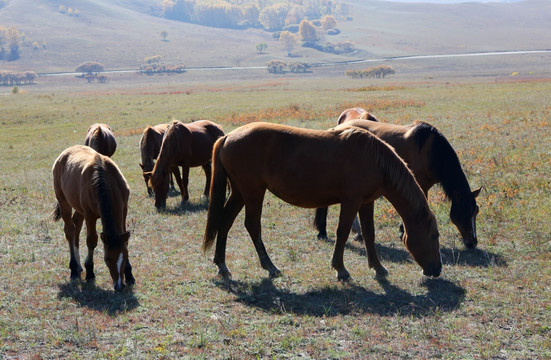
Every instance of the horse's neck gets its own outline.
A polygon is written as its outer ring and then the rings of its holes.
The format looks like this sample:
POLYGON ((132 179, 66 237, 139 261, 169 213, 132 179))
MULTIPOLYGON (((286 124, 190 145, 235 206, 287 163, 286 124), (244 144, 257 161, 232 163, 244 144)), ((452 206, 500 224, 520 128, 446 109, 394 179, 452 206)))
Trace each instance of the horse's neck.
POLYGON ((407 228, 418 225, 418 219, 423 218, 431 212, 424 197, 421 193, 422 198, 418 196, 416 197, 420 202, 414 203, 413 198, 409 198, 399 191, 394 188, 395 187, 388 186, 385 193, 383 195, 394 207, 402 219, 407 233, 407 228))

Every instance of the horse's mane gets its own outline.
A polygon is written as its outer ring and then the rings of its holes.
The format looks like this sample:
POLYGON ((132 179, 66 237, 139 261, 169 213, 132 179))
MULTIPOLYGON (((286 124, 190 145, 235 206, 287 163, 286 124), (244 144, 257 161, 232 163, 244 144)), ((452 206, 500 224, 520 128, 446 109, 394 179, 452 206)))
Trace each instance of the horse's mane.
POLYGON ((453 198, 454 191, 460 190, 462 193, 467 190, 470 194, 470 187, 461 166, 458 156, 448 141, 442 133, 432 125, 422 121, 416 121, 410 132, 409 136, 413 136, 417 145, 420 149, 425 145, 428 139, 432 136, 432 151, 429 152, 429 167, 432 172, 440 183, 445 193, 448 198, 453 198))
POLYGON ((114 218, 111 190, 107 179, 106 168, 107 166, 101 156, 96 156, 94 160, 93 169, 93 173, 91 181, 92 185, 96 192, 97 196, 99 210, 103 228, 103 232, 108 236, 104 237, 110 241, 104 245, 108 247, 113 248, 122 246, 122 239, 118 233, 115 225, 114 218))
POLYGON ((173 120, 169 125, 163 137, 163 138, 157 159, 154 166, 152 174, 152 178, 156 177, 161 175, 160 171, 167 173, 170 169, 165 163, 170 157, 166 155, 172 153, 171 145, 175 142, 171 139, 175 136, 175 125, 180 122, 177 120, 173 120))
POLYGON ((360 145, 359 147, 360 151, 373 153, 377 163, 384 171, 388 182, 411 204, 415 207, 415 211, 420 210, 421 204, 426 203, 426 199, 412 172, 391 146, 368 131, 357 128, 350 128, 341 133, 350 138, 358 136, 360 145))
POLYGON ((153 135, 156 131, 153 127, 149 126, 144 130, 142 137, 140 141, 140 149, 142 164, 144 167, 148 168, 153 166, 153 160, 155 157, 151 148, 154 146, 154 141, 150 140, 153 135))

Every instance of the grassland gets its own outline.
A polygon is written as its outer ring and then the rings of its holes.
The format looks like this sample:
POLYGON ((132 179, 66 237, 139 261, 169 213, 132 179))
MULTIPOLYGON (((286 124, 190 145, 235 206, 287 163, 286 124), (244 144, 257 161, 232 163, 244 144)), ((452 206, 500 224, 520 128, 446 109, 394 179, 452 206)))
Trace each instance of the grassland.
MULTIPOLYGON (((189 84, 127 90, 97 87, 92 91, 36 91, 0 97, 0 287, 0 358, 137 359, 201 358, 210 359, 403 359, 434 358, 457 359, 543 359, 551 357, 551 245, 549 215, 551 211, 551 80, 505 81, 415 82, 367 87, 342 79, 287 78, 270 81, 211 84, 189 91, 189 84), (180 204, 177 192, 168 199, 166 212, 157 212, 145 190, 139 167, 138 141, 143 127, 176 118, 184 120, 208 118, 219 122, 227 131, 250 121, 264 120, 312 128, 329 128, 343 108, 362 105, 387 122, 406 124, 420 118, 438 127, 455 147, 472 188, 483 185, 478 220, 479 247, 473 251, 465 250, 448 216, 449 205, 438 186, 431 189, 429 202, 438 219, 444 266, 440 279, 425 279, 397 237, 399 218, 385 199, 376 203, 376 233, 379 253, 390 274, 386 281, 376 280, 368 269, 364 248, 350 240, 344 258, 353 280, 342 285, 329 266, 333 243, 317 240, 311 225, 313 210, 294 208, 269 195, 264 202, 263 227, 265 242, 273 261, 284 273, 272 281, 261 268, 240 214, 229 236, 227 261, 234 278, 230 281, 218 280, 211 254, 200 253, 207 203, 200 197, 205 177, 199 169, 191 171, 189 204, 180 204), (110 123, 120 144, 114 156, 132 188, 128 221, 132 236, 129 244, 137 286, 122 293, 113 293, 108 272, 102 261, 103 248, 96 249, 96 284, 69 281, 68 250, 61 225, 49 219, 55 202, 50 169, 56 156, 66 147, 82 142, 88 125, 98 121, 110 123)), ((333 239, 338 208, 330 208, 329 231, 333 239)))

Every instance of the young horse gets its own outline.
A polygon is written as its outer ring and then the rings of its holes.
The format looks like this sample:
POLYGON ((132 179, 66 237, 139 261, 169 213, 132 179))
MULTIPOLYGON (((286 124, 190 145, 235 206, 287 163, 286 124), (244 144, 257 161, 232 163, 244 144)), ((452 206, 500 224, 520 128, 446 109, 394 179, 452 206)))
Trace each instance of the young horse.
POLYGON ((101 124, 97 123, 92 125, 88 128, 86 137, 85 138, 85 145, 89 146, 101 154, 110 157, 114 154, 117 144, 113 133, 110 127, 106 124, 101 124))
POLYGON ((62 152, 53 165, 53 181, 57 204, 53 214, 54 221, 63 218, 65 235, 69 244, 71 280, 79 279, 82 271, 79 252, 79 234, 84 221, 86 221, 88 254, 85 261, 86 275, 86 281, 95 279, 93 260, 93 256, 97 243, 96 220, 101 217, 103 229, 101 236, 105 251, 104 259, 112 278, 114 289, 118 291, 124 289, 124 277, 128 285, 135 284, 130 263, 128 259, 128 240, 130 235, 126 228, 126 220, 129 189, 127 182, 117 166, 109 157, 104 156, 87 146, 76 145, 62 152))
POLYGON ((338 124, 340 124, 350 119, 360 119, 373 121, 377 122, 379 121, 374 115, 370 113, 366 110, 360 107, 356 107, 354 108, 350 108, 345 110, 339 115, 338 120, 338 124))
MULTIPOLYGON (((347 120, 336 128, 351 126, 359 127, 368 130, 393 147, 397 153, 408 165, 426 196, 431 187, 437 183, 441 184, 447 197, 451 200, 450 218, 460 232, 464 245, 468 248, 475 248, 477 244, 476 223, 476 217, 479 211, 476 200, 481 188, 471 191, 466 177, 462 169, 457 155, 443 134, 434 127, 427 123, 418 121, 413 124, 404 126, 363 120, 347 120)), ((319 232, 318 237, 322 238, 326 237, 326 224, 327 208, 316 210, 315 225, 319 232)))
MULTIPOLYGON (((227 235, 238 213, 245 206, 245 226, 251 237, 263 268, 269 271, 270 277, 277 276, 280 272, 272 263, 265 249, 261 235, 261 221, 262 203, 266 190, 292 205, 308 208, 314 208, 340 203, 341 209, 332 263, 339 280, 347 280, 350 276, 343 263, 343 252, 355 214, 359 212, 363 231, 367 233, 374 232, 372 215, 369 210, 370 204, 381 195, 387 197, 401 215, 405 225, 403 242, 427 276, 439 276, 441 271, 441 261, 436 221, 427 204, 425 196, 406 165, 391 148, 368 132, 354 127, 326 131, 302 129, 289 126, 259 122, 242 126, 217 141, 213 151, 213 173, 203 250, 208 250, 217 236, 214 260, 221 276, 231 276, 225 262, 225 254, 227 235), (225 198, 228 180, 232 191, 226 203, 225 198)), ((380 263, 374 245, 366 242, 369 268, 374 268, 378 275, 384 275, 388 272, 380 263)))
POLYGON ((149 184, 152 188, 155 194, 155 206, 158 208, 165 208, 168 189, 168 185, 169 171, 178 166, 182 166, 182 178, 177 177, 177 181, 181 191, 182 201, 189 200, 188 187, 189 167, 202 166, 205 172, 206 178, 206 183, 204 195, 208 197, 208 190, 210 186, 212 148, 215 142, 220 137, 225 135, 221 127, 215 123, 207 120, 201 120, 187 124, 175 120, 172 121, 165 134, 162 142, 160 151, 152 172, 143 174, 150 177, 149 184))
MULTIPOLYGON (((156 160, 160 151, 163 137, 169 125, 170 124, 159 124, 154 126, 148 126, 144 131, 140 140, 140 151, 142 163, 139 164, 142 170, 148 194, 153 195, 153 191, 149 185, 149 179, 151 177, 144 174, 149 173, 153 170, 154 164, 154 160, 156 160)), ((180 173, 178 167, 175 167, 171 170, 172 174, 170 178, 170 183, 173 188, 174 186, 172 175, 178 180, 180 177, 180 173)))

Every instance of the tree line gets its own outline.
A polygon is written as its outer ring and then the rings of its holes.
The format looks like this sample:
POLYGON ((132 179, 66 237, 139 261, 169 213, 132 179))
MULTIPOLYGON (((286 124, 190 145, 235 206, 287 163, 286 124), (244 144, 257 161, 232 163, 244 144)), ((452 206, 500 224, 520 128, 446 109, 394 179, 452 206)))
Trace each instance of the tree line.
POLYGON ((267 65, 267 70, 271 73, 284 73, 288 68, 288 71, 298 73, 303 73, 307 71, 310 67, 310 65, 306 63, 302 62, 291 62, 287 63, 281 60, 274 60, 276 59, 268 61, 267 65))
POLYGON ((34 83, 34 81, 38 76, 36 72, 32 71, 18 72, 4 71, 0 71, 0 84, 4 86, 9 86, 26 84, 30 84, 34 83))
POLYGON ((161 10, 164 17, 171 19, 210 26, 228 28, 244 28, 248 27, 263 28, 270 31, 277 31, 288 25, 297 24, 304 19, 319 19, 325 15, 344 16, 348 15, 348 7, 339 0, 290 0, 283 2, 276 0, 265 0, 261 1, 251 0, 162 0, 161 10))
POLYGON ((367 69, 361 70, 350 70, 346 71, 346 76, 351 77, 352 79, 375 78, 383 78, 387 76, 387 75, 391 75, 395 73, 394 69, 387 65, 378 65, 380 66, 372 67, 367 69))

